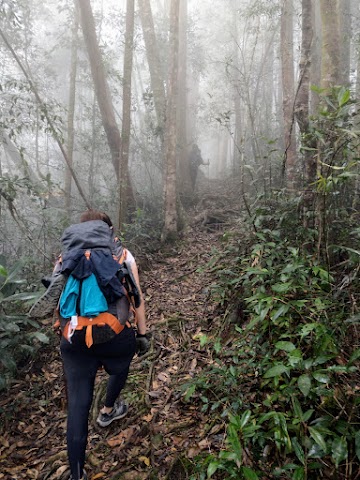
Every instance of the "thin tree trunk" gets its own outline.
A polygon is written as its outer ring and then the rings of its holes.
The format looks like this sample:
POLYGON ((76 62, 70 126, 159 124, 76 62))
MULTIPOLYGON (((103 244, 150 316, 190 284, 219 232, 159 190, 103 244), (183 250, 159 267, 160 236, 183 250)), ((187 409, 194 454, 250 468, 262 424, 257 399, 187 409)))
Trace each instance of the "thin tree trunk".
POLYGON ((234 41, 233 40, 234 56, 234 84, 233 89, 234 101, 235 129, 233 139, 234 143, 233 166, 233 174, 238 176, 241 172, 241 160, 242 138, 242 115, 240 89, 241 89, 240 82, 240 72, 239 49, 239 45, 238 40, 239 36, 238 27, 238 18, 239 16, 237 10, 240 7, 239 0, 234 1, 230 0, 230 4, 233 9, 232 13, 233 17, 234 41))
POLYGON ((341 66, 340 70, 341 74, 341 84, 347 87, 351 86, 350 85, 350 56, 351 48, 352 28, 351 5, 351 0, 337 0, 337 8, 339 20, 340 44, 340 56, 341 66))
MULTIPOLYGON (((320 6, 318 2, 311 2, 311 16, 313 36, 313 40, 311 46, 310 73, 310 84, 320 88, 321 82, 321 65, 322 61, 321 56, 321 42, 322 44, 321 35, 321 21, 320 6)), ((312 90, 310 93, 310 115, 317 115, 320 97, 317 91, 312 90)))
POLYGON ((305 147, 303 151, 305 178, 304 207, 304 226, 307 227, 313 226, 313 220, 314 216, 310 213, 314 211, 315 197, 315 192, 313 187, 316 177, 316 157, 313 149, 317 145, 311 140, 307 140, 309 131, 310 78, 311 47, 313 39, 312 16, 312 0, 302 0, 302 35, 299 84, 295 107, 295 114, 303 140, 303 147, 305 147))
POLYGON ((162 240, 169 240, 177 236, 177 213, 176 202, 177 198, 176 185, 176 116, 177 94, 178 64, 179 38, 179 10, 180 0, 172 0, 171 4, 170 21, 170 44, 169 75, 166 122, 166 139, 165 143, 166 149, 166 172, 164 188, 165 188, 164 215, 164 226, 162 236, 162 240))
MULTIPOLYGON (((337 7, 337 2, 333 0, 320 0, 321 17, 322 27, 322 61, 321 76, 322 80, 321 85, 327 95, 331 95, 333 87, 340 85, 342 80, 340 71, 341 63, 340 38, 339 19, 337 7)), ((318 257, 323 256, 326 260, 328 257, 328 223, 330 220, 330 213, 327 203, 330 198, 324 191, 318 193, 317 197, 316 214, 316 225, 318 233, 318 257)), ((325 147, 323 143, 318 142, 318 152, 320 160, 323 155, 323 151, 325 147)), ((320 174, 327 176, 324 165, 319 163, 320 174)))
POLYGON ((36 110, 36 118, 35 137, 35 161, 36 169, 39 174, 41 174, 39 163, 39 108, 37 105, 36 110))
MULTIPOLYGON (((70 164, 73 166, 74 133, 74 121, 75 109, 76 87, 77 61, 78 36, 79 18, 79 13, 77 5, 75 4, 74 20, 72 32, 71 57, 70 64, 70 74, 69 99, 67 129, 67 151, 70 164)), ((70 215, 71 201, 71 186, 72 178, 70 170, 66 166, 65 173, 65 206, 68 216, 70 215)))
POLYGON ((197 125, 196 121, 198 113, 199 87, 200 81, 199 74, 194 70, 189 72, 189 82, 188 105, 187 132, 187 138, 189 139, 189 143, 196 143, 197 131, 197 125))
POLYGON ((134 0, 127 0, 126 15, 125 49, 124 56, 123 81, 123 89, 122 136, 122 144, 120 161, 119 182, 119 225, 120 229, 126 220, 128 205, 128 201, 133 201, 132 190, 128 188, 129 180, 128 176, 129 160, 130 135, 131 129, 131 87, 133 63, 134 22, 134 0))
POLYGON ((36 173, 29 164, 24 158, 18 148, 7 135, 0 131, 0 143, 3 147, 5 152, 12 161, 16 171, 21 173, 27 177, 28 177, 33 184, 38 183, 40 180, 37 170, 36 173))
POLYGON ((333 0, 320 0, 321 17, 322 27, 322 52, 321 85, 323 88, 327 88, 341 84, 340 64, 341 66, 340 57, 340 41, 339 20, 337 6, 337 2, 333 0))
POLYGON ((115 113, 112 102, 110 91, 105 74, 101 52, 97 41, 96 34, 95 23, 90 3, 90 0, 77 0, 80 11, 80 19, 84 38, 89 58, 92 75, 97 99, 102 119, 103 124, 111 154, 112 162, 117 178, 119 174, 119 169, 121 146, 121 141, 120 132, 115 117, 115 113))
POLYGON ((139 0, 139 12, 144 38, 150 74, 152 93, 153 91, 155 109, 161 138, 164 139, 164 129, 166 105, 166 96, 164 82, 164 77, 161 65, 159 53, 150 3, 150 0, 139 0))
POLYGON ((284 131, 285 155, 285 159, 284 163, 286 167, 287 179, 287 184, 289 188, 294 188, 296 177, 296 165, 297 161, 296 154, 296 147, 294 127, 294 65, 293 42, 293 0, 284 0, 281 18, 281 52, 282 74, 283 96, 284 131))
POLYGON ((94 173, 96 170, 96 165, 95 158, 97 139, 96 116, 96 95, 94 94, 92 103, 91 118, 91 139, 90 158, 90 162, 88 176, 89 194, 92 199, 93 194, 94 196, 95 190, 94 173))
POLYGON ((187 93, 188 89, 187 74, 187 0, 182 0, 180 4, 179 37, 179 59, 177 112, 178 112, 177 126, 178 130, 177 137, 177 143, 179 151, 179 187, 183 197, 188 198, 191 194, 191 184, 189 158, 189 153, 187 135, 187 126, 186 122, 187 118, 188 102, 187 93))

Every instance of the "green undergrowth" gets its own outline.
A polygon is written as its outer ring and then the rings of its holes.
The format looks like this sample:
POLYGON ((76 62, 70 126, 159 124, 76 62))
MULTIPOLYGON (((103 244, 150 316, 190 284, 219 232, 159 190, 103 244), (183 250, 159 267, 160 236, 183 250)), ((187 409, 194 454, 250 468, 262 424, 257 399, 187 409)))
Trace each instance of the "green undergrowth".
POLYGON ((18 375, 22 368, 35 359, 35 355, 41 345, 49 342, 49 336, 44 333, 44 327, 38 322, 27 317, 24 307, 29 301, 34 299, 35 294, 30 292, 25 291, 27 283, 23 275, 24 262, 19 261, 9 269, 0 264, 0 391, 7 388, 18 375))
MULTIPOLYGON (((194 402, 215 423, 224 422, 226 426, 222 446, 196 458, 193 464, 192 480, 219 479, 290 479, 297 480, 327 478, 349 479, 354 477, 360 466, 360 406, 358 363, 360 355, 354 282, 349 293, 338 288, 336 268, 330 269, 319 263, 312 254, 301 248, 302 241, 285 235, 283 230, 261 228, 261 233, 230 235, 224 249, 208 267, 215 279, 213 294, 227 312, 232 311, 222 322, 221 328, 214 326, 200 338, 200 348, 206 350, 210 358, 207 366, 198 377, 186 385, 185 400, 194 402)), ((358 257, 354 260, 353 269, 359 266, 358 257)))

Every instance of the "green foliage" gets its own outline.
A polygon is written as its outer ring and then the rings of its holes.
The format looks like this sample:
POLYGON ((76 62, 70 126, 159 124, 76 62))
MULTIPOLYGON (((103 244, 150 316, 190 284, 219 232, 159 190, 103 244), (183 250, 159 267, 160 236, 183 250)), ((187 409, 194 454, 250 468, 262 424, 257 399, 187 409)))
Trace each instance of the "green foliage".
MULTIPOLYGON (((360 461, 359 438, 357 420, 360 413, 356 374, 360 352, 347 343, 349 307, 333 297, 335 278, 331 272, 297 244, 301 239, 291 239, 286 230, 261 228, 248 242, 243 237, 240 242, 233 239, 226 248, 224 258, 219 254, 210 268, 219 279, 213 293, 223 306, 238 305, 242 323, 234 326, 228 335, 207 334, 199 338, 201 349, 206 348, 213 359, 205 372, 185 387, 184 401, 198 401, 201 411, 226 419, 227 426, 224 446, 220 451, 204 458, 198 458, 197 471, 206 471, 206 475, 198 473, 193 478, 245 479, 268 478, 314 479, 324 475, 325 464, 330 465, 331 475, 345 476, 346 465, 353 464, 358 469, 360 461)), ((273 225, 286 224, 285 218, 279 219, 280 215, 273 215, 273 225)), ((269 219, 263 217, 262 222, 267 224, 269 219)))
POLYGON ((21 366, 32 358, 40 344, 49 342, 48 336, 43 333, 40 324, 30 319, 25 315, 20 313, 23 303, 34 298, 34 294, 18 291, 20 287, 25 285, 26 281, 21 276, 23 264, 20 261, 9 270, 0 265, 0 390, 6 388, 7 384, 16 374, 21 366))
POLYGON ((131 223, 124 225, 124 231, 121 237, 132 252, 136 253, 137 249, 142 249, 145 245, 147 251, 152 251, 157 250, 159 241, 161 234, 161 228, 162 224, 160 216, 161 209, 157 209, 145 208, 143 209, 137 208, 131 223))
POLYGON ((343 87, 335 87, 330 92, 316 89, 320 97, 320 105, 318 113, 311 119, 309 131, 302 139, 302 151, 308 150, 313 152, 317 163, 317 178, 313 179, 313 185, 308 187, 314 187, 316 191, 314 212, 306 212, 307 216, 313 214, 320 238, 319 247, 325 257, 328 253, 328 246, 335 241, 347 244, 347 235, 349 231, 350 222, 357 224, 358 183, 359 175, 359 142, 358 117, 355 113, 356 102, 351 96, 350 91, 343 87))

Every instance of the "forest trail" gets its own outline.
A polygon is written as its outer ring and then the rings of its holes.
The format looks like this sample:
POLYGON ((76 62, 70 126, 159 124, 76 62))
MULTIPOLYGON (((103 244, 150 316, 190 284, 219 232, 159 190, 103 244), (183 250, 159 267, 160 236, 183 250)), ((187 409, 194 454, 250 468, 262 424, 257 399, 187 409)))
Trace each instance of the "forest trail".
MULTIPOLYGON (((186 402, 183 385, 201 372, 201 367, 211 361, 210 354, 200 344, 200 333, 205 334, 216 315, 217 305, 210 299, 209 290, 213 278, 200 269, 210 261, 214 248, 221 247, 222 231, 190 226, 189 231, 177 245, 151 259, 151 268, 141 274, 142 285, 145 295, 149 329, 152 334, 152 350, 143 357, 134 359, 124 395, 130 404, 129 414, 124 420, 115 422, 105 429, 98 427, 95 422, 106 382, 106 374, 99 371, 89 426, 87 469, 89 479, 128 480, 187 478, 183 464, 184 459, 190 459, 202 451, 211 451, 211 447, 223 441, 223 426, 210 424, 206 416, 190 400, 186 402)), ((45 480, 68 479, 65 436, 66 428, 66 399, 63 375, 58 349, 51 348, 46 350, 37 363, 29 367, 25 377, 15 383, 7 396, 0 403, 5 419, 0 440, 0 479, 41 479, 45 480)))

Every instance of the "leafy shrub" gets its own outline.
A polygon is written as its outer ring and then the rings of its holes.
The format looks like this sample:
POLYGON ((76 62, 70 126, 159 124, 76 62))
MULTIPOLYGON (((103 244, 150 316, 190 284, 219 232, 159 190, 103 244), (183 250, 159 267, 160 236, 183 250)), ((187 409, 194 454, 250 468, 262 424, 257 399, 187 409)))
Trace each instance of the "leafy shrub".
POLYGON ((18 292, 19 288, 27 282, 19 277, 23 265, 19 261, 9 272, 6 268, 0 265, 0 390, 5 388, 23 364, 34 356, 40 344, 48 342, 48 337, 42 332, 40 324, 21 313, 23 308, 23 302, 33 299, 35 295, 32 293, 18 292))
POLYGON ((196 399, 203 411, 226 419, 226 435, 224 448, 216 454, 198 459, 198 471, 192 479, 218 478, 225 479, 290 478, 296 480, 315 478, 349 478, 348 473, 358 468, 360 459, 360 434, 357 427, 360 400, 356 376, 360 349, 353 349, 347 336, 348 330, 349 307, 333 296, 333 275, 311 255, 303 251, 285 236, 281 230, 262 229, 261 233, 254 234, 251 247, 249 242, 234 241, 227 247, 225 259, 215 265, 228 264, 226 269, 213 269, 219 280, 213 291, 221 303, 230 305, 241 304, 243 308, 240 320, 245 323, 234 325, 229 333, 221 338, 211 334, 200 339, 202 347, 206 345, 214 360, 203 374, 186 387, 185 400, 196 399), (249 252, 244 256, 241 251, 245 243, 249 252))

